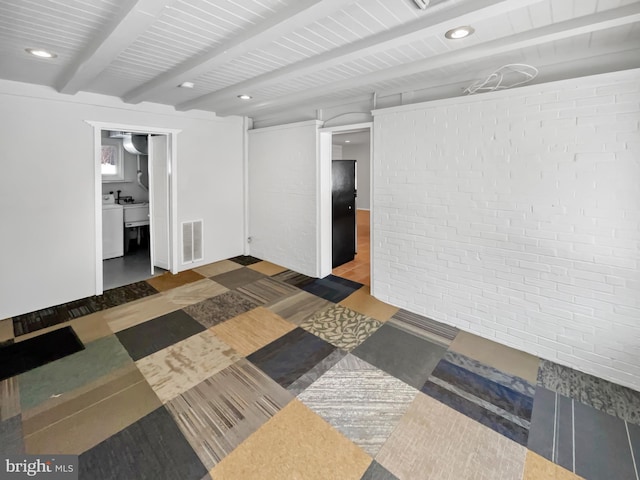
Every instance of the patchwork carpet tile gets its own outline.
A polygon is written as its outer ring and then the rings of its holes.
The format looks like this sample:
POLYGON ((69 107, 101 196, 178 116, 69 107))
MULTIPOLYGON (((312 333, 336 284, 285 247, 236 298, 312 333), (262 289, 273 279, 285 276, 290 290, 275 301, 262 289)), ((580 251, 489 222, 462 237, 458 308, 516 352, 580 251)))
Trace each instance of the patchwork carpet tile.
POLYGON ((194 269, 194 271, 206 277, 211 277, 234 270, 242 268, 242 265, 239 264, 230 260, 223 260, 221 261, 202 266, 194 269))
POLYGON ((0 348, 0 380, 2 380, 21 374, 82 350, 84 347, 73 330, 67 326, 27 340, 13 343, 0 348))
POLYGON ((399 309, 378 300, 370 295, 370 286, 364 286, 339 302, 343 306, 362 314, 382 322, 389 320, 399 309))
POLYGON ((96 317, 104 320, 113 332, 117 332, 179 309, 180 307, 172 303, 163 295, 155 295, 107 310, 92 314, 91 317, 96 317))
POLYGON ((640 425, 640 392, 607 381, 552 362, 547 360, 540 360, 537 384, 564 396, 575 399, 584 404, 637 425, 640 425))
POLYGON ((236 289, 261 279, 268 278, 263 274, 248 268, 242 268, 221 274, 211 278, 214 281, 232 290, 236 289))
POLYGON ((347 355, 298 396, 298 399, 370 455, 374 457, 387 439, 417 394, 417 390, 352 355, 347 355))
POLYGON ((451 350, 479 361, 486 365, 491 366, 499 370, 519 377, 525 379, 531 383, 535 384, 537 376, 539 361, 537 357, 478 336, 471 334, 467 332, 461 331, 452 342, 450 346, 451 350))
POLYGON ((192 318, 182 310, 178 310, 119 332, 116 335, 131 357, 135 361, 198 333, 205 329, 202 325, 192 318))
POLYGON ((310 370, 335 350, 334 346, 300 328, 296 328, 290 332, 247 357, 246 358, 282 386, 286 388, 310 370))
POLYGON ((287 268, 270 262, 264 261, 252 264, 247 267, 249 268, 269 276, 272 276, 283 272, 287 270, 287 268))
POLYGON ((23 413, 52 397, 71 391, 112 372, 132 362, 130 357, 115 335, 111 335, 85 345, 85 349, 76 353, 25 373, 19 376, 20 395, 21 407, 23 413))
POLYGON ((13 377, 0 381, 0 421, 3 421, 17 415, 21 412, 18 377, 13 377))
POLYGON ((241 255, 241 256, 234 257, 229 259, 229 260, 239 264, 245 266, 251 265, 262 261, 261 259, 254 257, 245 255, 241 255))
POLYGON ((258 306, 256 303, 234 291, 227 291, 226 293, 210 298, 184 308, 185 312, 196 320, 206 328, 210 328, 238 315, 242 314, 249 311, 258 306))
POLYGON ((440 344, 444 346, 448 347, 459 332, 457 328, 441 323, 418 314, 413 313, 406 310, 401 309, 391 317, 389 323, 397 328, 417 336, 440 344))
POLYGON ((61 396, 47 408, 33 409, 28 417, 23 418, 23 429, 25 441, 25 452, 31 454, 79 454, 93 447, 107 438, 132 424, 162 405, 159 400, 134 364, 131 364, 91 383, 91 388, 83 388, 61 396))
POLYGON ((639 468, 638 462, 640 451, 640 426, 633 424, 539 386, 536 391, 528 448, 550 461, 558 464, 570 471, 591 480, 618 479, 635 479, 639 468))
POLYGON ((322 376, 327 371, 347 355, 347 352, 337 349, 336 349, 307 372, 300 377, 287 387, 288 391, 297 396, 322 376))
POLYGON ((300 288, 311 283, 317 279, 289 270, 283 272, 275 275, 272 277, 278 280, 300 288))
POLYGON ((0 455, 6 455, 21 454, 25 453, 24 447, 21 416, 19 414, 8 419, 0 421, 0 455))
POLYGON ((299 291, 296 287, 290 285, 267 277, 256 281, 236 289, 236 291, 255 303, 259 305, 264 305, 281 299, 299 291))
POLYGON ((340 305, 336 305, 323 311, 317 313, 302 323, 300 326, 311 333, 340 348, 347 351, 351 351, 363 342, 377 330, 383 323, 365 316, 340 305))
POLYGON ((398 480, 398 478, 387 470, 382 466, 374 460, 370 465, 360 480, 398 480))
POLYGON ((175 288, 162 293, 164 297, 179 308, 191 305, 221 294, 229 290, 222 285, 210 279, 204 279, 175 288))
POLYGON ((188 270, 175 274, 169 272, 146 280, 150 285, 160 292, 164 291, 190 283, 203 279, 205 276, 202 275, 192 270, 188 270))
POLYGON ((453 352, 447 352, 423 387, 422 391, 452 408, 520 444, 526 447, 533 405, 534 387, 525 380, 502 372, 453 352))
POLYGON ((166 406, 181 430, 207 469, 211 469, 282 408, 292 400, 293 396, 245 359, 239 361, 168 402, 166 406))
MULTIPOLYGON (((98 317, 97 314, 91 314, 83 317, 71 320, 68 324, 74 331, 83 344, 89 343, 96 340, 113 334, 113 332, 104 318, 98 317)), ((30 335, 26 335, 20 338, 25 338, 30 335)))
POLYGON ((195 335, 146 357, 136 362, 138 367, 160 399, 164 403, 198 384, 212 375, 222 370, 241 358, 233 349, 218 339, 208 329, 199 334, 195 335))
POLYGON ((321 298, 306 292, 299 290, 297 292, 284 298, 275 301, 269 304, 265 305, 268 309, 290 322, 299 325, 317 312, 328 309, 334 304, 321 298))
POLYGON ((553 463, 531 451, 527 451, 524 471, 523 480, 580 480, 583 478, 553 463))
POLYGON ((164 407, 160 407, 124 430, 109 438, 83 454, 79 458, 79 477, 83 479, 102 480, 134 479, 179 480, 200 480, 207 475, 207 471, 176 425, 171 416, 164 407))
POLYGON ((526 448, 493 431, 439 402, 423 394, 419 393, 393 432, 376 457, 376 461, 401 480, 412 479, 447 480, 451 479, 480 480, 512 480, 521 478, 525 460, 526 448))
POLYGON ((259 307, 252 310, 213 327, 209 330, 217 337, 230 346, 239 353, 244 356, 248 355, 277 339, 294 329, 296 326, 284 320, 272 312, 262 307, 259 307))
POLYGON ((286 479, 324 480, 330 479, 351 480, 359 480, 371 462, 370 457, 297 400, 294 400, 285 407, 210 471, 211 477, 217 480, 286 479))
POLYGON ((359 283, 346 279, 332 275, 326 277, 321 279, 317 279, 310 283, 299 287, 308 292, 335 303, 339 302, 361 288, 363 285, 359 283))
POLYGON ((415 336, 386 323, 362 344, 351 352, 358 357, 418 389, 422 387, 433 370, 445 353, 445 348, 439 345, 415 336))

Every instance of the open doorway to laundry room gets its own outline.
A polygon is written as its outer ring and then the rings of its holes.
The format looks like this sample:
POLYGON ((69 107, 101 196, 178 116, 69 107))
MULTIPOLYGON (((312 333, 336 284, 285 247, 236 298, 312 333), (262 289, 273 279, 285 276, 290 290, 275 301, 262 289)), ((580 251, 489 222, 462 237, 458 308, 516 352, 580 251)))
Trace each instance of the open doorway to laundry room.
POLYGON ((332 274, 367 285, 371 284, 370 246, 371 242, 370 228, 371 208, 371 136, 370 127, 332 131, 332 266, 332 274), (355 230, 351 231, 353 222, 355 230), (350 194, 353 188, 355 195, 350 194))
POLYGON ((172 153, 170 147, 173 135, 169 133, 136 130, 111 126, 96 130, 97 191, 96 212, 96 295, 106 290, 148 279, 172 269, 172 224, 171 165, 172 153))

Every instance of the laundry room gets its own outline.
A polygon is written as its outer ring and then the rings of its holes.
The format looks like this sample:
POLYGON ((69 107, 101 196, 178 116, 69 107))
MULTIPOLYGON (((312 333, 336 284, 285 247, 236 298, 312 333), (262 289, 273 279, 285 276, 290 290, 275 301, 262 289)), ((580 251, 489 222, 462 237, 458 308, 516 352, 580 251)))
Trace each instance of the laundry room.
POLYGON ((102 201, 103 205, 103 250, 104 284, 106 290, 128 282, 150 277, 149 226, 149 180, 148 157, 148 139, 146 135, 132 134, 127 132, 102 130, 101 138, 102 201))

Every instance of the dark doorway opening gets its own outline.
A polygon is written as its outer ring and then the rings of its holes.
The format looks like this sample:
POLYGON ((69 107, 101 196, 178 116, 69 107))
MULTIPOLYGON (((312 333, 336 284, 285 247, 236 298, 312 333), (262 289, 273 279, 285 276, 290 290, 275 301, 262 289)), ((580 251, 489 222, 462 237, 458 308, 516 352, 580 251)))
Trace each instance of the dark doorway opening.
POLYGON ((355 200, 357 195, 356 188, 356 160, 333 160, 332 165, 332 258, 333 268, 353 260, 356 252, 356 215, 355 200))

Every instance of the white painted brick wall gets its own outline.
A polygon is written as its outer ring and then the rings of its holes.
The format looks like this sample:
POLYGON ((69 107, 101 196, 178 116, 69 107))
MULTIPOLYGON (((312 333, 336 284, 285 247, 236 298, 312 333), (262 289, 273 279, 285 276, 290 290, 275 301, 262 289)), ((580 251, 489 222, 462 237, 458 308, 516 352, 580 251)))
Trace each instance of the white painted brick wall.
POLYGON ((484 94, 374 111, 373 279, 376 296, 382 300, 531 353, 640 390, 640 69, 484 94))
POLYGON ((317 146, 318 124, 314 121, 249 130, 249 153, 248 168, 249 190, 249 216, 250 254, 310 276, 316 276, 318 243, 317 212, 317 146))

